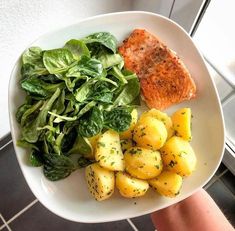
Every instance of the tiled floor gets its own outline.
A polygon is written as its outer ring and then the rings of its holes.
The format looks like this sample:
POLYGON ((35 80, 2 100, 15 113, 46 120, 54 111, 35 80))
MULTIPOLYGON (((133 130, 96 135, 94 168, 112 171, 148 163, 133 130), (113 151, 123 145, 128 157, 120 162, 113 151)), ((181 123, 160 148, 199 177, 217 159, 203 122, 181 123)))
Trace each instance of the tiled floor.
MULTIPOLYGON (((6 137, 5 141, 0 143, 0 192, 0 230, 5 231, 9 230, 16 231, 29 231, 34 230, 39 231, 64 230, 68 231, 79 230, 97 230, 95 231, 104 230, 126 230, 124 231, 141 230, 154 231, 154 227, 152 223, 149 215, 142 216, 134 219, 108 223, 98 224, 87 224, 71 222, 63 219, 55 215, 42 206, 33 195, 27 185, 22 175, 16 159, 12 143, 10 141, 12 137, 6 137), (4 142, 9 144, 2 148, 4 142), (5 222, 1 220, 5 218, 5 222)), ((235 226, 235 184, 234 177, 222 163, 221 165, 213 178, 205 187, 209 193, 213 198, 233 225, 235 226)))

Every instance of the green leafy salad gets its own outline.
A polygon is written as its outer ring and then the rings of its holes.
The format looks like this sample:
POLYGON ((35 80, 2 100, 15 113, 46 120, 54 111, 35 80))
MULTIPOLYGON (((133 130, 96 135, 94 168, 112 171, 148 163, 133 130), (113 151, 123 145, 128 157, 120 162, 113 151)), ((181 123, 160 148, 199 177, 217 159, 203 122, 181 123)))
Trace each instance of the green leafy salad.
POLYGON ((53 181, 65 178, 72 172, 79 168, 85 167, 93 161, 91 157, 93 150, 89 139, 103 132, 109 128, 120 133, 128 129, 131 123, 131 113, 135 106, 139 105, 139 100, 140 86, 136 74, 124 69, 124 62, 121 56, 117 51, 117 40, 113 35, 107 32, 98 32, 79 40, 75 39, 70 40, 61 48, 50 50, 43 50, 39 47, 30 47, 22 54, 22 62, 20 86, 26 93, 25 102, 17 109, 16 118, 21 127, 21 137, 18 141, 18 145, 30 149, 29 159, 32 166, 43 166, 43 172, 48 179, 53 181))

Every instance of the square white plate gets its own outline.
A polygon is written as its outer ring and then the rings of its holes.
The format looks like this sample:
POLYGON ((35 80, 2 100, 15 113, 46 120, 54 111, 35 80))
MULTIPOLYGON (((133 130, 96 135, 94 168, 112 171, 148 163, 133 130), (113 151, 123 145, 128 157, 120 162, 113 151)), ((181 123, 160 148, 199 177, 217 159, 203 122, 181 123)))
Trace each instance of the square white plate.
POLYGON ((136 199, 126 199, 120 196, 117 190, 113 196, 107 201, 99 202, 95 201, 88 191, 85 180, 84 173, 84 169, 72 173, 68 178, 55 182, 48 181, 44 176, 41 168, 32 167, 27 163, 28 154, 26 150, 16 146, 16 142, 20 135, 20 129, 15 117, 16 110, 24 100, 24 94, 19 86, 21 61, 18 61, 13 69, 9 85, 9 113, 13 140, 16 153, 21 169, 28 184, 34 194, 44 206, 56 214, 70 220, 80 222, 104 222, 117 220, 134 217, 149 213, 163 208, 178 202, 189 196, 198 189, 204 185, 212 176, 216 170, 222 158, 224 147, 224 128, 223 117, 217 92, 212 79, 209 74, 202 57, 191 39, 182 28, 169 19, 152 13, 142 12, 120 12, 92 17, 42 36, 29 46, 39 46, 43 49, 49 49, 62 47, 67 40, 74 38, 81 38, 95 32, 106 31, 115 35, 120 42, 130 34, 133 29, 138 28, 143 28, 156 35, 170 48, 176 51, 188 68, 197 85, 197 97, 193 100, 185 102, 169 108, 168 113, 171 113, 181 107, 191 107, 193 114, 193 138, 192 145, 195 151, 198 161, 196 171, 189 177, 184 180, 182 189, 180 195, 173 199, 163 198, 150 189, 144 197, 136 199))

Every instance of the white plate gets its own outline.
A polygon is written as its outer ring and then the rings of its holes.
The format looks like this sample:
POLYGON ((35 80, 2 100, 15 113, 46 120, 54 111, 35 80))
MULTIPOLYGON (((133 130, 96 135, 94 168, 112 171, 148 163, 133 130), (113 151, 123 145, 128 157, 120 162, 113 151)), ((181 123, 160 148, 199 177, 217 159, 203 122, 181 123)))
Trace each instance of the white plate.
POLYGON ((122 198, 116 190, 115 194, 109 200, 101 202, 95 201, 88 191, 84 176, 84 169, 74 172, 66 179, 56 182, 50 182, 44 176, 41 168, 31 167, 27 162, 28 155, 25 149, 16 146, 16 141, 20 136, 20 130, 15 118, 15 114, 18 107, 24 101, 24 93, 19 89, 20 69, 20 61, 18 61, 13 69, 9 85, 9 110, 12 136, 16 153, 21 169, 28 184, 34 194, 44 206, 56 214, 70 220, 80 222, 104 222, 117 220, 134 217, 153 212, 178 202, 189 196, 204 185, 212 176, 216 170, 221 160, 224 148, 224 130, 223 117, 217 92, 214 84, 209 74, 202 57, 191 39, 182 28, 173 22, 166 18, 152 13, 142 12, 123 12, 97 16, 86 19, 75 24, 50 33, 42 36, 29 46, 39 46, 46 50, 63 46, 66 41, 72 38, 80 38, 95 32, 104 31, 108 31, 115 35, 120 42, 129 35, 132 30, 136 28, 144 28, 156 35, 172 49, 177 52, 187 66, 197 85, 197 95, 196 99, 171 107, 167 112, 171 113, 178 108, 187 106, 191 108, 193 113, 193 138, 192 145, 196 153, 198 161, 196 171, 189 177, 184 180, 182 189, 180 195, 173 199, 163 198, 150 189, 144 197, 137 199, 128 199, 122 198))

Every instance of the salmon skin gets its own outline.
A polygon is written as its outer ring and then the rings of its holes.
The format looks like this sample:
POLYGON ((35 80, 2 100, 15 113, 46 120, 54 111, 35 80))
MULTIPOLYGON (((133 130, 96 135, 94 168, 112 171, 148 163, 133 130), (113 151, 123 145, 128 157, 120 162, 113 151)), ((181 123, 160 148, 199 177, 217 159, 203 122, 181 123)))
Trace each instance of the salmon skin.
POLYGON ((163 110, 174 104, 196 97, 196 86, 189 72, 183 63, 179 58, 174 51, 171 50, 155 36, 143 29, 135 29, 128 38, 124 40, 122 45, 118 48, 119 52, 123 57, 125 62, 125 68, 135 72, 139 78, 140 82, 142 95, 149 108, 155 108, 161 110, 163 110))

